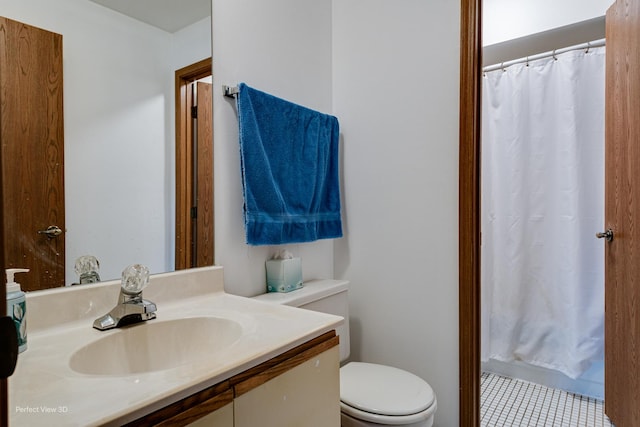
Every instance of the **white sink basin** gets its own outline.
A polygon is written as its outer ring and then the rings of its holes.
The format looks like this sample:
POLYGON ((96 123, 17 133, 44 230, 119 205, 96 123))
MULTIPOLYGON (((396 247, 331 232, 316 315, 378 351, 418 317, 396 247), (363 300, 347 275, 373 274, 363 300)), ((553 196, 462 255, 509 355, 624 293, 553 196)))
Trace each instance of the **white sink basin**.
POLYGON ((242 326, 234 320, 216 317, 195 317, 164 321, 152 320, 107 332, 108 335, 82 347, 72 354, 70 361, 71 369, 81 374, 100 375, 129 375, 163 370, 194 363, 227 348, 242 336, 242 326))

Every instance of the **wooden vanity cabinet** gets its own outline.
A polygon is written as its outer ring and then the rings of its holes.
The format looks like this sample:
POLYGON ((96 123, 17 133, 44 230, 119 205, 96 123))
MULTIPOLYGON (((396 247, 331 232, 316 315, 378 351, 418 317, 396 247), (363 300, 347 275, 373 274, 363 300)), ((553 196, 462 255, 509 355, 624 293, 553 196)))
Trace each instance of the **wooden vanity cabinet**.
POLYGON ((338 338, 333 331, 331 339, 311 347, 267 369, 249 377, 234 386, 234 427, 283 427, 287 426, 304 427, 338 427, 340 423, 339 357, 338 338))
POLYGON ((282 427, 286 426, 307 427, 338 427, 340 423, 339 390, 339 338, 332 330, 240 374, 136 420, 128 425, 133 426, 177 426, 242 427, 282 427))

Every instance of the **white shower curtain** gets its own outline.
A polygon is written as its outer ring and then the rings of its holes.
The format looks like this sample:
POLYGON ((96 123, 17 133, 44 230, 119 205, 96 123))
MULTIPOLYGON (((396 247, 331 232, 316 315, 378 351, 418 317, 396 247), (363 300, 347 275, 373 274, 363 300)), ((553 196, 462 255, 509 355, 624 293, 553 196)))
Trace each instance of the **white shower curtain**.
POLYGON ((604 47, 574 51, 486 73, 483 80, 482 183, 482 360, 520 361, 560 371, 572 378, 578 378, 593 362, 603 359, 604 299, 604 243, 594 237, 604 226, 604 47))

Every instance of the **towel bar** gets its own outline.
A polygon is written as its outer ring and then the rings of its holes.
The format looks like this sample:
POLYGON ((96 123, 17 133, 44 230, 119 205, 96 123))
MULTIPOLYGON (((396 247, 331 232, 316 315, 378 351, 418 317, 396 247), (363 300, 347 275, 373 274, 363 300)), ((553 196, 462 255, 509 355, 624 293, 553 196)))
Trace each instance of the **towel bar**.
POLYGON ((223 85, 223 95, 227 97, 235 98, 235 97, 239 92, 239 90, 237 86, 233 86, 223 85))

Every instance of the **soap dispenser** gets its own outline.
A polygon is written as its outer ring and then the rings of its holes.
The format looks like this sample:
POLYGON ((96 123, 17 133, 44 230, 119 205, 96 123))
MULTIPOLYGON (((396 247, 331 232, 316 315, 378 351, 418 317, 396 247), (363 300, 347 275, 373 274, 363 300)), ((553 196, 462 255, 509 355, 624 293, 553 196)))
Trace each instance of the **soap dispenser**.
POLYGON ((7 283, 6 287, 7 307, 7 314, 13 321, 17 331, 18 339, 19 353, 23 352, 27 347, 26 316, 26 304, 25 293, 22 291, 19 283, 15 282, 14 277, 15 273, 24 273, 29 272, 29 269, 23 269, 15 268, 6 270, 7 283))

